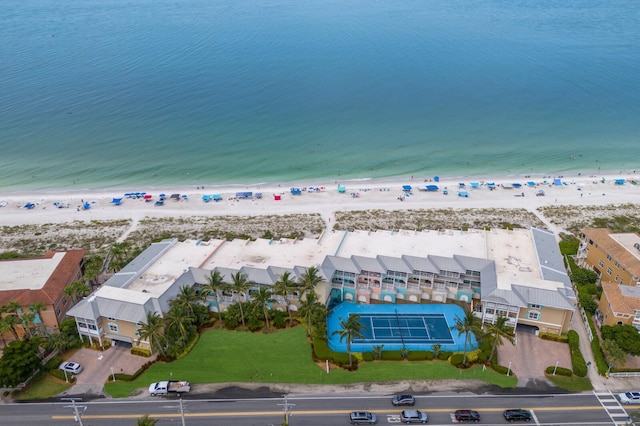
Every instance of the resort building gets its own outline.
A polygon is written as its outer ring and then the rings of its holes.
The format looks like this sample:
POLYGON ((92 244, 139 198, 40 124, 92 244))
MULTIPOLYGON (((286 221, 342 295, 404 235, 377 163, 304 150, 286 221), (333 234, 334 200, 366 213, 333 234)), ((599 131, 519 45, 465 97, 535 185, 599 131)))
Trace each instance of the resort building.
POLYGON ((601 281, 608 281, 621 285, 640 286, 640 236, 636 233, 613 233, 609 228, 586 228, 581 231, 581 241, 575 262, 580 266, 594 270, 600 277, 601 281))
POLYGON ((633 286, 623 286, 607 281, 602 281, 601 283, 603 290, 596 313, 596 318, 600 326, 605 325, 613 326, 616 325, 631 325, 635 327, 640 331, 640 288, 633 286))
MULTIPOLYGON (((240 273, 255 286, 244 295, 229 291, 208 297, 210 311, 224 311, 229 305, 248 298, 260 286, 274 286, 286 271, 293 280, 299 280, 310 266, 316 267, 324 281, 315 288, 320 298, 331 306, 344 301, 356 301, 360 303, 454 303, 472 310, 485 322, 494 322, 500 316, 508 317, 510 325, 554 333, 564 333, 568 330, 576 299, 554 236, 551 232, 539 229, 480 231, 428 231, 326 232, 319 239, 235 241, 212 240, 207 242, 189 240, 182 242, 172 239, 153 244, 132 262, 69 312, 76 320, 80 334, 100 342, 105 338, 138 346, 137 331, 149 311, 167 312, 169 301, 177 295, 181 287, 205 285, 216 270, 225 283, 231 283, 233 274, 240 273)), ((296 311, 299 297, 295 292, 286 296, 276 295, 274 309, 296 311)), ((141 341, 139 346, 149 348, 148 342, 141 341)))
MULTIPOLYGON (((15 312, 5 312, 2 316, 15 315, 20 319, 19 324, 13 327, 21 338, 25 333, 25 328, 32 328, 36 333, 49 334, 57 331, 60 323, 74 303, 72 297, 64 295, 64 289, 73 283, 82 280, 85 250, 70 250, 68 251, 49 251, 42 257, 36 258, 14 259, 0 261, 0 306, 7 308, 15 302, 15 312)), ((6 339, 14 338, 12 331, 8 331, 1 336, 6 339)))

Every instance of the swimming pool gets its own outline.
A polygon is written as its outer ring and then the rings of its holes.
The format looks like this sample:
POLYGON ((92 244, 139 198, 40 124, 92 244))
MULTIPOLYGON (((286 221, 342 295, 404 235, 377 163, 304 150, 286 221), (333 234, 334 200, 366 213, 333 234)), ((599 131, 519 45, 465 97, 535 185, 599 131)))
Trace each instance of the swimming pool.
MULTIPOLYGON (((356 304, 349 302, 343 302, 330 312, 327 319, 328 345, 335 352, 347 352, 345 339, 340 341, 340 335, 332 333, 340 328, 340 321, 354 314, 359 315, 364 328, 361 332, 364 338, 354 340, 351 345, 352 352, 371 352, 374 345, 384 345, 383 350, 399 350, 404 347, 410 350, 421 350, 430 351, 435 344, 441 344, 441 351, 464 351, 465 334, 459 335, 457 331, 449 329, 456 324, 456 317, 464 318, 465 312, 461 307, 453 304, 356 304)), ((478 347, 475 336, 471 335, 471 343, 466 350, 472 350, 478 347)))

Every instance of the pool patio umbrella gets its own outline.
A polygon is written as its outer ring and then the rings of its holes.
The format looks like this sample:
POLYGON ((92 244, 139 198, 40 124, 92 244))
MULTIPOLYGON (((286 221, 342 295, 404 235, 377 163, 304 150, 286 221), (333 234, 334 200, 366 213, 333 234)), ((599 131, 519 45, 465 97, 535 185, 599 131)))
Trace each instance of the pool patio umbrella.
POLYGON ((175 193, 171 195, 170 198, 176 200, 177 202, 180 198, 180 194, 176 193, 175 193))

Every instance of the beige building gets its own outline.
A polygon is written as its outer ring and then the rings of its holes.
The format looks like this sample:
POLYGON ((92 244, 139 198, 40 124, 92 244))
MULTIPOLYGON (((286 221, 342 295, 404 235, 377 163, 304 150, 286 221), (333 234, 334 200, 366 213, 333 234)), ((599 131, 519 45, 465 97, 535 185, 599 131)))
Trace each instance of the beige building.
POLYGON ((597 317, 601 325, 607 325, 611 326, 618 325, 632 325, 640 331, 640 287, 623 286, 607 281, 602 281, 603 292, 599 304, 597 317))
POLYGON ((599 274, 601 281, 607 281, 622 285, 640 286, 640 236, 636 233, 614 233, 606 228, 587 228, 582 230, 581 241, 576 258, 576 262, 579 266, 591 269, 599 274))
MULTIPOLYGON (((153 244, 132 262, 69 312, 76 320, 80 334, 98 342, 105 338, 137 346, 137 331, 150 310, 161 315, 168 310, 168 303, 182 287, 206 284, 213 271, 218 271, 225 282, 230 283, 232 275, 239 272, 257 287, 273 286, 286 271, 298 280, 311 265, 319 269, 323 282, 315 289, 321 299, 331 306, 346 300, 365 303, 456 303, 470 308, 485 322, 493 322, 500 316, 508 316, 510 325, 563 334, 568 330, 576 299, 554 236, 551 232, 534 228, 529 230, 453 231, 427 231, 329 232, 316 239, 290 240, 179 241, 172 239, 153 244)), ((221 310, 247 296, 226 292, 209 298, 208 303, 211 311, 221 310)), ((277 302, 273 308, 296 310, 298 306, 297 293, 287 297, 275 296, 277 302)), ((148 344, 142 340, 139 345, 148 349, 148 344)))
MULTIPOLYGON (((17 302, 20 307, 17 313, 23 324, 15 328, 21 338, 24 333, 24 326, 30 326, 26 322, 24 314, 29 312, 34 313, 32 328, 37 331, 47 334, 57 331, 60 323, 74 303, 72 298, 64 295, 64 288, 77 281, 81 281, 83 276, 83 262, 85 250, 71 250, 63 252, 50 251, 40 258, 13 259, 0 261, 0 306, 6 306, 11 302, 17 302), (30 307, 40 302, 45 308, 35 313, 30 307)), ((12 332, 6 332, 3 338, 13 338, 12 332)), ((5 312, 4 316, 14 314, 5 312)))

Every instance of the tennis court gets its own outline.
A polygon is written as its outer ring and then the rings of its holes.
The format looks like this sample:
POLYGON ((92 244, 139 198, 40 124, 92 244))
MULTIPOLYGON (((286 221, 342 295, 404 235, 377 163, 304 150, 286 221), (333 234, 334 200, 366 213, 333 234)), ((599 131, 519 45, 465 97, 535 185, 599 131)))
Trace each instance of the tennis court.
MULTIPOLYGON (((374 345, 384 345, 384 350, 399 350, 404 347, 410 350, 431 350, 434 344, 440 344, 443 351, 463 351, 465 334, 459 336, 457 331, 450 328, 455 325, 456 317, 464 317, 465 313, 463 309, 456 305, 439 304, 409 305, 388 304, 368 305, 360 305, 348 302, 344 302, 331 311, 328 318, 328 329, 329 347, 333 350, 339 352, 346 352, 346 341, 337 334, 332 334, 336 330, 340 330, 340 319, 346 319, 350 315, 356 314, 360 316, 360 321, 363 326, 362 333, 363 337, 355 339, 351 345, 353 352, 371 352, 374 345)), ((468 350, 476 349, 477 345, 474 337, 468 350)))

